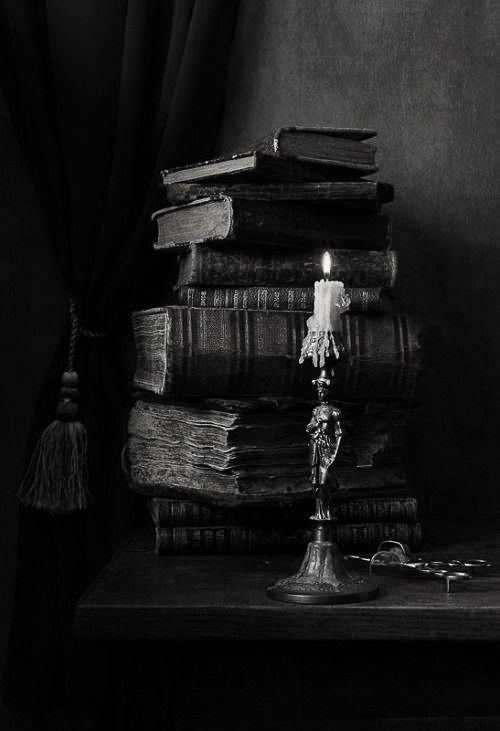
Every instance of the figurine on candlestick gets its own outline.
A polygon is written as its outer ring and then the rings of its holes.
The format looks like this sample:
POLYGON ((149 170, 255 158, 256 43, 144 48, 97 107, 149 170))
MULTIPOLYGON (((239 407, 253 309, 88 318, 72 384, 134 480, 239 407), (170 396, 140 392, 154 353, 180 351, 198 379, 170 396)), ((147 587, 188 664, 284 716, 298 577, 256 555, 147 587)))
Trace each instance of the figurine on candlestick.
POLYGON ((346 570, 338 547, 332 538, 332 525, 336 519, 334 512, 334 495, 338 487, 334 467, 342 436, 341 412, 332 402, 331 388, 334 370, 327 362, 330 357, 338 358, 342 349, 340 315, 349 307, 349 301, 345 294, 343 282, 329 282, 331 258, 327 251, 323 259, 324 280, 315 283, 314 314, 307 320, 308 332, 303 342, 299 363, 307 357, 312 358, 314 365, 321 368, 319 376, 311 382, 316 386, 319 403, 313 410, 306 431, 310 435, 309 448, 309 461, 311 469, 311 481, 316 503, 315 514, 310 517, 314 524, 313 540, 309 543, 301 567, 295 575, 278 581, 266 591, 269 597, 286 602, 314 604, 332 604, 364 601, 376 597, 379 592, 378 586, 367 579, 351 575, 346 570))
POLYGON ((319 377, 311 382, 316 386, 318 398, 320 405, 314 408, 309 422, 306 427, 306 432, 310 435, 309 450, 309 461, 311 468, 311 483, 316 499, 316 511, 313 519, 320 520, 333 520, 333 495, 338 486, 335 475, 332 470, 340 444, 342 433, 340 422, 341 413, 333 404, 328 401, 328 388, 331 382, 324 368, 319 377))

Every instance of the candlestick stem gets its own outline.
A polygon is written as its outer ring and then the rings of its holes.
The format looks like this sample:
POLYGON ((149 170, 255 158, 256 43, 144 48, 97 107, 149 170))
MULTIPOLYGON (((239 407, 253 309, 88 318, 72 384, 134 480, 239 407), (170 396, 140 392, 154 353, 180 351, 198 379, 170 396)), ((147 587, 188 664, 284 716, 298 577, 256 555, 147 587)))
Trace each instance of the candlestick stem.
POLYGON ((309 448, 309 461, 311 469, 311 483, 316 502, 316 512, 311 518, 314 526, 312 539, 309 543, 301 566, 296 574, 277 582, 266 590, 271 598, 286 602, 308 604, 335 604, 365 601, 377 597, 380 588, 371 581, 349 573, 345 567, 338 547, 332 536, 335 521, 334 496, 338 485, 333 468, 342 437, 341 412, 332 402, 330 389, 333 371, 323 367, 318 378, 313 381, 317 390, 319 405, 314 408, 306 430, 310 437, 309 448))

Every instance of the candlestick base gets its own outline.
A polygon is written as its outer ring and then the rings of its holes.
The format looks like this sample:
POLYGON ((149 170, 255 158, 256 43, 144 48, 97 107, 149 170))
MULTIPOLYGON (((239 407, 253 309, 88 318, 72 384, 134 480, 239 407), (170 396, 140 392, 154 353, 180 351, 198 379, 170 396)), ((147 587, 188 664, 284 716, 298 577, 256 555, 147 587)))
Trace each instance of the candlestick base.
POLYGON ((330 521, 317 521, 314 539, 309 543, 301 566, 298 572, 292 576, 280 580, 267 589, 266 593, 270 598, 289 603, 312 604, 337 604, 361 602, 373 599, 379 594, 379 586, 368 580, 348 573, 345 567, 337 544, 330 540, 330 521))

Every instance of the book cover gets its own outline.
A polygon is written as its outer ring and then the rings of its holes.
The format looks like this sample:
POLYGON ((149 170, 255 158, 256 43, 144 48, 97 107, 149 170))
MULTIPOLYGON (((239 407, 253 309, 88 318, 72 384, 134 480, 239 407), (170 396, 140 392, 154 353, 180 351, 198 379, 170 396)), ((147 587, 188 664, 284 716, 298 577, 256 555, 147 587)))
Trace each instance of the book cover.
MULTIPOLYGON (((310 312, 314 307, 314 292, 312 287, 287 287, 283 286, 263 287, 191 287, 178 287, 177 293, 178 304, 182 306, 195 307, 216 307, 240 309, 283 310, 300 310, 310 312)), ((350 300, 349 311, 376 314, 386 314, 393 311, 393 299, 388 290, 378 287, 372 288, 347 288, 346 293, 350 300)))
MULTIPOLYGON (((306 313, 291 311, 270 311, 168 306, 133 313, 132 319, 137 353, 137 365, 134 380, 134 387, 164 396, 214 397, 219 396, 298 396, 308 398, 311 393, 311 381, 317 372, 309 361, 302 365, 297 362, 301 345, 306 332, 306 313)), ((368 316, 346 313, 342 319, 342 335, 347 355, 336 363, 335 397, 411 399, 415 395, 420 359, 419 329, 411 319, 403 315, 368 316)))
POLYGON ((276 245, 287 247, 311 246, 336 249, 350 249, 387 250, 391 242, 391 227, 389 218, 381 214, 357 214, 310 202, 269 200, 242 199, 220 196, 216 198, 206 198, 182 205, 165 208, 155 212, 152 217, 158 225, 158 239, 155 245, 156 250, 178 251, 186 250, 192 242, 196 243, 214 241, 225 242, 226 246, 246 242, 261 246, 276 245))
MULTIPOLYGON (((307 286, 312 288, 315 281, 322 278, 321 261, 324 249, 313 249, 309 251, 285 250, 266 250, 250 246, 226 247, 215 244, 192 244, 187 252, 180 257, 177 287, 192 285, 217 287, 228 286, 307 286)), ((362 288, 381 287, 390 289, 394 287, 397 275, 398 256, 396 251, 365 251, 337 250, 330 252, 332 261, 331 278, 343 282, 347 288, 362 288)))
MULTIPOLYGON (((313 534, 310 526, 300 528, 274 527, 222 526, 207 526, 205 527, 156 527, 156 550, 158 554, 201 554, 218 553, 231 554, 302 553, 313 534)), ((334 536, 343 552, 374 552, 382 541, 392 540, 407 544, 412 551, 417 550, 421 541, 421 527, 419 523, 370 523, 366 524, 337 524, 334 529, 334 536)))
POLYGON ((358 209, 364 211, 378 212, 382 205, 394 201, 394 188, 391 184, 368 180, 340 181, 305 183, 270 183, 261 185, 249 183, 228 181, 224 182, 176 183, 167 185, 165 189, 167 201, 172 205, 187 203, 203 198, 212 198, 225 195, 237 198, 247 198, 263 200, 276 200, 321 202, 325 204, 358 209))
MULTIPOLYGON (((128 422, 128 436, 131 441, 144 443, 143 462, 147 454, 149 464, 156 463, 160 465, 183 463, 200 465, 219 470, 233 470, 254 468, 259 471, 263 465, 282 463, 286 469, 296 463, 300 466, 304 465, 308 440, 306 429, 312 406, 306 402, 301 408, 254 411, 221 411, 209 402, 153 401, 138 399, 130 411, 128 422)), ((343 436, 336 462, 337 467, 366 467, 390 465, 398 457, 401 444, 404 421, 410 409, 406 404, 375 402, 337 402, 342 414, 343 436)), ((139 447, 133 447, 140 459, 139 447)))
POLYGON ((362 171, 366 174, 376 171, 375 161, 376 145, 365 141, 376 137, 376 131, 370 129, 294 126, 282 126, 258 140, 251 148, 281 158, 289 159, 312 164, 319 164, 331 167, 341 167, 362 171))
MULTIPOLYGON (((149 451, 147 442, 130 439, 124 451, 122 463, 131 490, 148 497, 197 500, 216 505, 229 507, 258 505, 267 507, 273 505, 288 505, 309 499, 311 494, 310 473, 306 453, 300 469, 282 463, 273 467, 268 465, 264 471, 254 470, 233 470, 221 471, 202 465, 183 463, 174 465, 157 458, 154 451, 149 451)), ((339 487, 337 494, 338 500, 374 497, 401 497, 411 495, 412 491, 407 484, 405 473, 398 460, 392 464, 372 468, 338 467, 335 472, 339 487)))
MULTIPOLYGON (((130 412, 128 426, 128 442, 124 457, 124 466, 132 489, 147 496, 198 500, 228 506, 242 504, 285 504, 310 497, 311 491, 305 427, 311 410, 249 410, 221 411, 194 403, 189 405, 168 401, 146 401, 139 399, 130 412)), ((392 403, 340 402, 344 434, 336 462, 339 500, 370 496, 406 496, 410 494, 399 458, 403 424, 408 407, 392 403)))
POLYGON ((353 148, 352 142, 362 143, 376 135, 374 130, 362 130, 343 128, 323 128, 290 127, 277 129, 257 142, 232 154, 194 164, 169 169, 161 171, 161 185, 168 185, 173 183, 212 179, 240 179, 292 181, 309 181, 355 179, 377 171, 374 161, 375 149, 373 145, 366 145, 359 150, 371 156, 360 163, 356 156, 350 157, 341 148, 342 142, 335 142, 335 137, 348 141, 347 146, 353 148), (282 146, 287 132, 289 141, 291 130, 295 130, 295 139, 302 138, 301 149, 287 149, 282 146), (325 144, 331 148, 325 152, 325 144))
MULTIPOLYGON (((160 527, 181 527, 190 526, 197 527, 217 525, 260 525, 291 523, 305 525, 309 517, 314 511, 314 502, 312 498, 291 506, 274 505, 263 508, 254 507, 228 508, 187 500, 152 498, 148 502, 148 507, 155 526, 160 527)), ((401 497, 377 497, 346 501, 337 501, 335 511, 338 521, 345 523, 363 523, 371 522, 378 523, 417 522, 417 502, 415 498, 407 496, 401 497)))

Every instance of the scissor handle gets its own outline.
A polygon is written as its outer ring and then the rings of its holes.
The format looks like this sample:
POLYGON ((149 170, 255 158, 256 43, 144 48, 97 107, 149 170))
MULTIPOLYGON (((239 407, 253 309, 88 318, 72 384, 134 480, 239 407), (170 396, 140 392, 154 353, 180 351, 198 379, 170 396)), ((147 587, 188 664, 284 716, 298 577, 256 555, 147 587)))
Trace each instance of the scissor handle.
POLYGON ((378 546, 377 553, 384 552, 389 552, 397 556, 400 563, 406 563, 410 560, 409 556, 410 552, 408 545, 397 541, 389 540, 384 541, 378 546))

